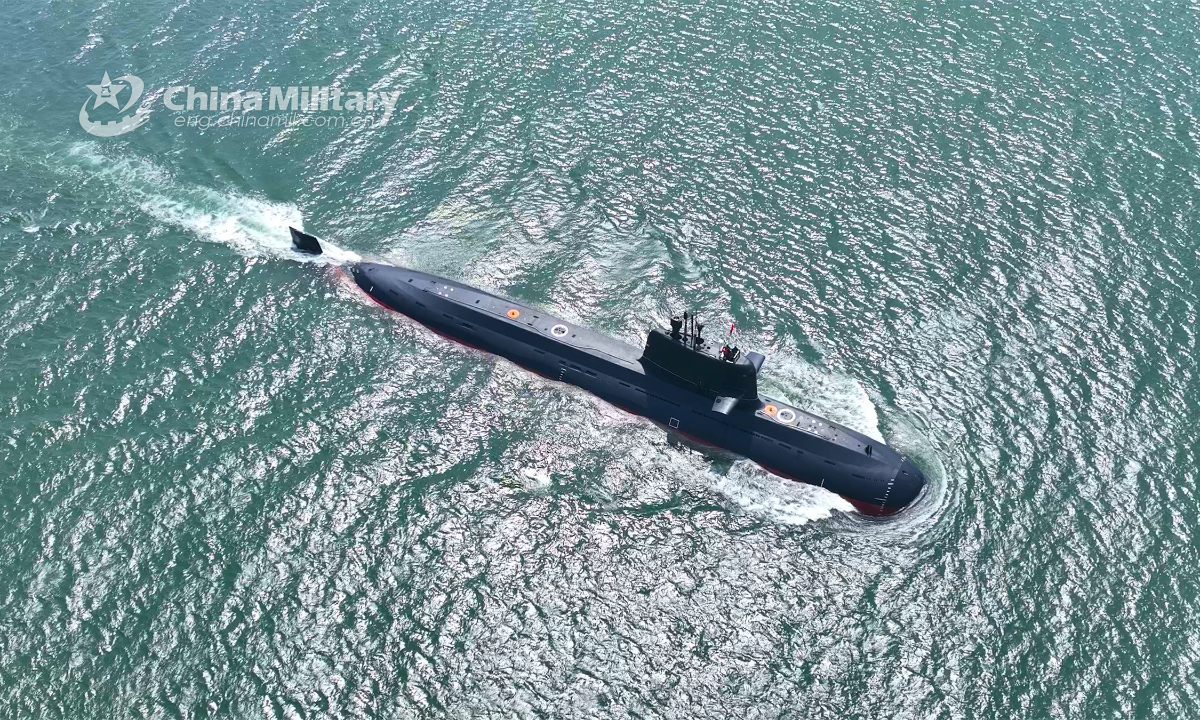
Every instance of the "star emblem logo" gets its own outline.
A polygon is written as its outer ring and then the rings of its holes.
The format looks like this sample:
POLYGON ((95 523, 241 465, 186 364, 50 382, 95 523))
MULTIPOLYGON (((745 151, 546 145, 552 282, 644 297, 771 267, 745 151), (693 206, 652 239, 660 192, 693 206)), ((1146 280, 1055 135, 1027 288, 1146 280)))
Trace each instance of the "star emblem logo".
POLYGON ((96 98, 93 104, 93 110, 104 104, 110 104, 116 109, 120 109, 117 99, 118 94, 126 89, 126 85, 119 83, 113 84, 111 81, 107 72, 105 72, 102 80, 99 85, 87 85, 88 88, 96 94, 96 98))
POLYGON ((115 137, 137 128, 147 120, 151 109, 147 106, 136 108, 131 115, 126 115, 116 120, 94 120, 89 117, 88 104, 92 103, 92 110, 97 110, 101 105, 110 104, 120 113, 125 113, 137 104, 143 93, 145 83, 135 75, 127 74, 119 76, 114 83, 106 71, 99 85, 85 85, 95 95, 84 101, 79 113, 79 122, 85 131, 97 137, 115 137), (118 103, 118 95, 129 89, 129 96, 123 106, 118 103))

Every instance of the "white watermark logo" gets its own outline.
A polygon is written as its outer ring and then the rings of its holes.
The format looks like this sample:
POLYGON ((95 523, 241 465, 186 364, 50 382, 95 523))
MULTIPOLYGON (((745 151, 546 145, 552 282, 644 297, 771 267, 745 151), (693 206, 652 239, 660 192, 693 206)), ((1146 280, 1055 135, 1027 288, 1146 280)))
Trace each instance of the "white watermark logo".
MULTIPOLYGON (((211 128, 281 128, 304 127, 357 128, 372 124, 377 128, 387 125, 396 110, 402 92, 380 90, 358 91, 314 85, 272 86, 264 91, 243 89, 223 90, 218 87, 170 86, 160 93, 163 106, 175 114, 173 125, 204 130, 211 128)), ((80 110, 80 124, 87 132, 100 137, 112 137, 126 133, 142 125, 150 115, 150 102, 130 115, 123 115, 142 98, 144 83, 134 75, 122 75, 112 82, 106 72, 100 85, 87 85, 94 94, 80 110), (91 119, 87 103, 92 102, 91 113, 95 113, 104 105, 110 105, 123 116, 118 120, 104 121, 91 119), (119 98, 127 89, 130 95, 122 105, 119 98)))
POLYGON ((128 132, 142 125, 149 116, 149 109, 139 108, 131 115, 125 115, 126 111, 137 103, 141 98, 144 88, 142 80, 136 76, 127 74, 118 77, 116 82, 111 81, 106 71, 100 84, 85 86, 96 95, 84 102, 79 114, 79 122, 86 132, 99 137, 114 137, 128 132), (117 120, 105 121, 92 121, 88 109, 88 102, 92 102, 92 112, 97 111, 101 105, 111 105, 121 117, 117 120), (123 106, 119 104, 119 95, 127 89, 131 92, 123 106))

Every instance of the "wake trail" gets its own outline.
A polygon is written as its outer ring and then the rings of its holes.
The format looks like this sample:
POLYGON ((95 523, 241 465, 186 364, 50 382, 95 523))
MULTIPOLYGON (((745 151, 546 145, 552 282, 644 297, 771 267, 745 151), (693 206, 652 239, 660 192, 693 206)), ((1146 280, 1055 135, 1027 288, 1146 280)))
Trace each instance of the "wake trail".
POLYGON ((293 250, 288 227, 303 229, 303 219, 299 207, 293 204, 273 202, 233 192, 226 192, 180 182, 169 172, 147 160, 106 155, 93 142, 73 145, 67 155, 68 164, 88 177, 103 180, 119 195, 153 218, 168 225, 187 231, 203 241, 226 245, 246 257, 262 257, 299 262, 334 265, 360 261, 362 256, 322 239, 323 255, 307 255, 293 250))

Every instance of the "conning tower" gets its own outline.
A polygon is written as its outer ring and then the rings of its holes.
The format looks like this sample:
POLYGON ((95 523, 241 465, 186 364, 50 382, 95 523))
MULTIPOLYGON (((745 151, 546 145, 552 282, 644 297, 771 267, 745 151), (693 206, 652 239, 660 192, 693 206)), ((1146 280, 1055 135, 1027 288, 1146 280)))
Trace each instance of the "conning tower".
POLYGON ((754 352, 744 353, 727 343, 719 347, 702 336, 704 325, 693 315, 684 312, 683 317, 671 317, 669 332, 656 328, 649 332, 640 361, 647 373, 655 375, 675 384, 684 386, 716 399, 713 409, 726 414, 743 400, 758 400, 757 375, 765 359, 763 355, 754 352))

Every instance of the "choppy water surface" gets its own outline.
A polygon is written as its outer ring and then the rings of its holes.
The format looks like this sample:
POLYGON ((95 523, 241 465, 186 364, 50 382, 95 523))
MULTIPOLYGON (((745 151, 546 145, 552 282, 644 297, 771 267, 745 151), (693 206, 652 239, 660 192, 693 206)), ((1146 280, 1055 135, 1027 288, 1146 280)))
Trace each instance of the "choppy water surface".
POLYGON ((1197 7, 1154 3, 647 3, 119 2, 12 2, 0 8, 5 70, 0 96, 0 713, 12 718, 219 717, 1066 718, 1199 717, 1196 268, 1200 268, 1197 7), (926 469, 932 486, 915 508, 889 521, 866 520, 826 492, 777 480, 747 462, 704 455, 582 393, 449 343, 366 302, 329 259, 303 263, 287 250, 286 226, 297 223, 335 242, 340 254, 410 264, 527 300, 629 341, 686 301, 742 328, 741 345, 766 351, 769 390, 900 447, 926 469), (149 88, 331 84, 402 93, 384 128, 179 129, 159 102, 147 125, 117 139, 90 138, 77 124, 78 107, 104 72, 138 74, 149 88))

